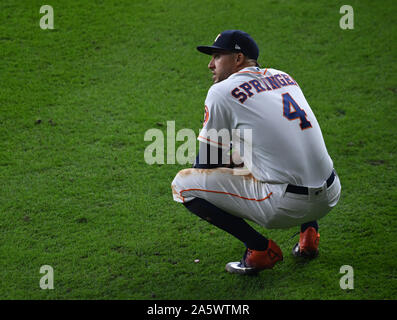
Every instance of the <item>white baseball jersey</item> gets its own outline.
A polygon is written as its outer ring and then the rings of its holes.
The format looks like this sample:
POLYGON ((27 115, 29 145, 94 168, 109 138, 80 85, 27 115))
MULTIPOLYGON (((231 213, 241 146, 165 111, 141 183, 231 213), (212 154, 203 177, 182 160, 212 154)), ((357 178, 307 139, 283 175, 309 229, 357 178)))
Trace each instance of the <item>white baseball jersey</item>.
POLYGON ((203 127, 198 138, 199 141, 228 148, 229 144, 210 135, 211 129, 218 131, 227 131, 233 140, 233 147, 241 150, 244 164, 257 180, 269 183, 288 183, 301 186, 314 187, 322 186, 333 170, 333 163, 327 151, 319 125, 316 118, 297 83, 287 73, 273 69, 261 69, 257 67, 248 67, 233 74, 228 78, 212 86, 209 91, 205 103, 206 114, 203 127))

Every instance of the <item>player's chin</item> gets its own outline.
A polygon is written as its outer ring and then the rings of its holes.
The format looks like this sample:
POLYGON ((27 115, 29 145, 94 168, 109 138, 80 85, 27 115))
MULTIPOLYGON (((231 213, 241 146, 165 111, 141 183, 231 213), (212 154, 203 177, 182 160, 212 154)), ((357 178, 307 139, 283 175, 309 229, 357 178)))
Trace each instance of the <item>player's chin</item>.
POLYGON ((212 78, 214 84, 217 83, 218 83, 224 80, 226 78, 224 78, 217 76, 214 75, 212 78))
POLYGON ((219 73, 217 74, 213 74, 213 77, 212 78, 214 83, 217 83, 222 82, 222 81, 227 79, 231 74, 232 73, 219 73))

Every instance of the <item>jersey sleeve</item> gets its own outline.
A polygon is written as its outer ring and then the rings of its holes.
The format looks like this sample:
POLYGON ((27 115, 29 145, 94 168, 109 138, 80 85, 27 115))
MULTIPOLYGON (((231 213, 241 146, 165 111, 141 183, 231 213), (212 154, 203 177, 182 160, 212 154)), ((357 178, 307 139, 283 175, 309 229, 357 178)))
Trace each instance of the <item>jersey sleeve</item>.
POLYGON ((212 87, 210 88, 205 103, 205 110, 203 127, 200 132, 198 138, 200 142, 206 143, 218 148, 229 149, 232 135, 231 134, 231 126, 232 120, 230 106, 228 105, 226 100, 221 93, 212 87))

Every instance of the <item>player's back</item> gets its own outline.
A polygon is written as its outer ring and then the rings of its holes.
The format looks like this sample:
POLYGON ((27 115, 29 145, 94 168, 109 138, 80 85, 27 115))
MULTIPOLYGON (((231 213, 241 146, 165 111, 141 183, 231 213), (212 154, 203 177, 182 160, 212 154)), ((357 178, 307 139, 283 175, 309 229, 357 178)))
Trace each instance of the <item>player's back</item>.
POLYGON ((268 182, 285 183, 315 187, 322 185, 331 173, 333 165, 332 161, 328 154, 319 125, 299 86, 287 73, 273 69, 260 69, 256 67, 248 67, 231 76, 217 85, 213 86, 218 93, 227 96, 225 100, 230 112, 232 120, 232 129, 240 129, 242 138, 253 148, 249 151, 244 153, 244 161, 248 168, 257 179, 268 182), (252 129, 252 142, 248 135, 244 135, 244 129, 252 129))

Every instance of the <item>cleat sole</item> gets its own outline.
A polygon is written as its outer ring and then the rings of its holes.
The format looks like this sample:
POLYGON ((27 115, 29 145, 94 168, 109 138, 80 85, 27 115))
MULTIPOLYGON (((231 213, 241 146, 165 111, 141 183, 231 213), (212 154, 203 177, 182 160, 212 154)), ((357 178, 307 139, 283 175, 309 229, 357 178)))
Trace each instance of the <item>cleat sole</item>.
POLYGON ((301 257, 305 258, 312 259, 317 257, 319 252, 318 250, 312 252, 300 251, 299 243, 298 243, 293 247, 292 252, 292 254, 296 257, 301 257))
POLYGON ((258 273, 258 269, 251 267, 246 267, 242 266, 240 262, 229 262, 231 263, 227 263, 225 267, 226 271, 232 274, 251 275, 256 274, 258 273))

